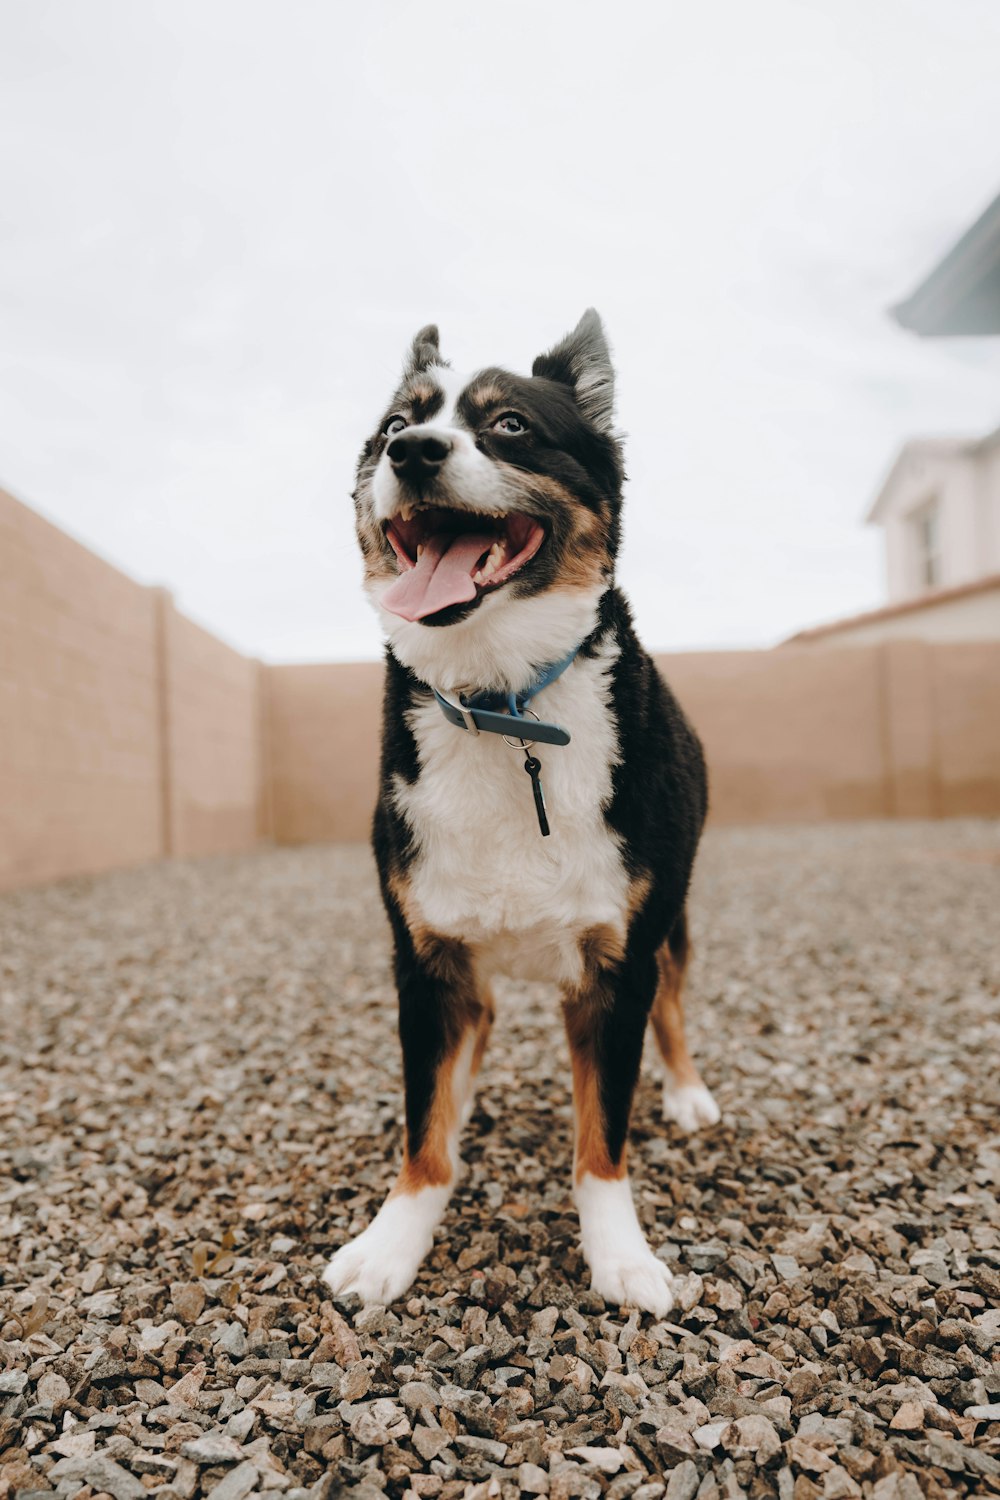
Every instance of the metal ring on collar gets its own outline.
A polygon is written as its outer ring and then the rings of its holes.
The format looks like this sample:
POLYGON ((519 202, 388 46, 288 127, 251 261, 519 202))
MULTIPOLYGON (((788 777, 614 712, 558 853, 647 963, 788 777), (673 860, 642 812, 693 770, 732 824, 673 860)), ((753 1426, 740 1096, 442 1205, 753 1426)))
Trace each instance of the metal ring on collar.
MULTIPOLYGON (((507 735, 502 735, 503 742, 512 748, 517 748, 523 750, 530 750, 537 743, 533 740, 527 741, 520 739, 513 738, 507 735)), ((529 709, 525 709, 519 717, 530 718, 539 723, 539 717, 536 713, 529 709)))

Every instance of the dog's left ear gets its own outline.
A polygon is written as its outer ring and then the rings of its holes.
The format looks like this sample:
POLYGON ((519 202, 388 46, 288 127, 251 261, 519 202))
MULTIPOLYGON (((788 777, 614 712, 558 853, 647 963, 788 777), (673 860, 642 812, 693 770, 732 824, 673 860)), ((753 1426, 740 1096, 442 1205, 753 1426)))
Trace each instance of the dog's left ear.
POLYGON ((609 346, 600 317, 594 308, 585 312, 575 329, 547 353, 536 357, 531 375, 556 381, 570 386, 583 413, 598 430, 609 434, 613 431, 614 375, 609 346))
POLYGON ((439 333, 437 325, 431 324, 422 328, 415 336, 407 355, 404 371, 405 376, 413 375, 433 365, 445 364, 439 349, 439 333))

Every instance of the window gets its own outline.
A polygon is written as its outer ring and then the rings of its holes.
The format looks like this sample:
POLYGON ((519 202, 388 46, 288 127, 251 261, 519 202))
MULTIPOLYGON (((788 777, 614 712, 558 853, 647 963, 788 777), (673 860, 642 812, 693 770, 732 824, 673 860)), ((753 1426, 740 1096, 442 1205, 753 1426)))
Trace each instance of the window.
POLYGON ((921 589, 932 589, 942 586, 942 566, 940 536, 940 508, 938 500, 933 499, 911 515, 911 531, 913 539, 913 553, 915 560, 915 585, 921 589))

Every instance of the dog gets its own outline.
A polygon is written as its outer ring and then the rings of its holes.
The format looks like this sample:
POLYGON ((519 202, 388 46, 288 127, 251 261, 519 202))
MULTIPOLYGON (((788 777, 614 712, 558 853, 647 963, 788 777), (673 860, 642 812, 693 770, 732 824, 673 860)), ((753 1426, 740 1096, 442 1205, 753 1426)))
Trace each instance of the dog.
POLYGON ((665 1315, 671 1307, 670 1272, 651 1251, 636 1214, 626 1167, 626 1137, 648 1020, 664 1064, 664 1113, 686 1130, 715 1123, 720 1115, 685 1046, 681 993, 688 956, 686 896, 708 801, 701 743, 638 638, 614 573, 621 528, 623 449, 614 426, 614 371, 601 319, 591 308, 567 337, 534 361, 530 378, 495 367, 459 376, 441 356, 437 327, 427 326, 412 340, 401 383, 360 456, 354 498, 366 588, 387 635, 380 787, 372 834, 382 893, 393 936, 405 1089, 405 1152, 397 1181, 368 1228, 336 1252, 323 1277, 334 1293, 386 1305, 401 1296, 415 1278, 457 1179, 459 1138, 495 1013, 490 981, 500 974, 558 985, 572 1066, 575 1125, 573 1190, 592 1287, 607 1301, 665 1315))

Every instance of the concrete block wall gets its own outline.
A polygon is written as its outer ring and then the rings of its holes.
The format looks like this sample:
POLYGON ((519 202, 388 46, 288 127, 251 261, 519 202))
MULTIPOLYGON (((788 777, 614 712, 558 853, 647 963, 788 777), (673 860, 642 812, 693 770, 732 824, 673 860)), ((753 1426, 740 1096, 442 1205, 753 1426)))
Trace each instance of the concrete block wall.
POLYGON ((267 723, 273 831, 278 842, 297 843, 342 839, 362 839, 368 836, 378 781, 383 667, 378 663, 284 665, 267 667, 267 723))
POLYGON ((166 852, 180 856, 252 849, 261 833, 259 805, 262 770, 259 664, 237 652, 179 613, 163 590, 157 592, 164 685, 165 738, 168 763, 165 779, 166 852))
MULTIPOLYGON (((940 645, 903 641, 860 647, 787 646, 771 651, 698 652, 658 656, 658 663, 702 738, 709 763, 712 821, 722 824, 968 815, 1000 816, 1000 643, 971 643, 940 645)), ((382 667, 374 664, 267 667, 274 831, 279 842, 367 838, 377 786, 382 667)))
POLYGON ((97 871, 154 857, 162 850, 161 761, 155 657, 155 612, 153 595, 27 508, 0 491, 0 888, 51 879, 79 871, 97 871))
POLYGON ((772 651, 686 653, 657 657, 658 665, 702 738, 709 764, 711 814, 716 822, 818 821, 886 816, 886 770, 882 740, 880 660, 876 651, 826 651, 822 656, 810 647, 790 647, 772 651))
POLYGON ((5 492, 0 491, 0 889, 113 868, 171 854, 204 853, 251 848, 265 823, 260 667, 178 614, 166 592, 139 585, 5 492))
MULTIPOLYGON (((378 778, 382 667, 379 663, 261 666, 179 614, 165 590, 143 588, 0 490, 0 890, 155 858, 247 850, 266 837, 288 843, 367 838, 378 778)), ((789 645, 772 651, 683 653, 657 659, 703 739, 710 765, 712 818, 718 823, 1000 814, 1000 643, 935 644, 904 640, 854 646, 789 645)))

